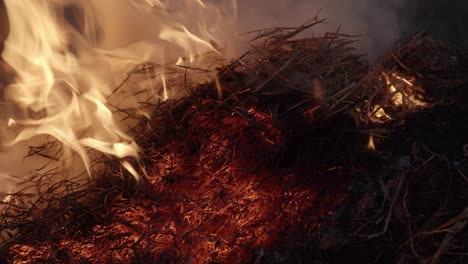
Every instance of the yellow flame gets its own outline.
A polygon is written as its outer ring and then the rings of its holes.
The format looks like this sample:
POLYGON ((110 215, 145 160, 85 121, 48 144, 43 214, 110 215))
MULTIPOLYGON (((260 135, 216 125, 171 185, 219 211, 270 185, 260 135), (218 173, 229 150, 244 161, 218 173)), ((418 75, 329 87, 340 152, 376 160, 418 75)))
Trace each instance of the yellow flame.
POLYGON ((376 105, 375 107, 379 109, 375 112, 375 117, 380 118, 390 118, 390 117, 380 105, 376 105))
POLYGON ((219 79, 219 76, 216 76, 215 79, 215 85, 217 90, 218 98, 219 101, 222 101, 223 95, 223 89, 221 83, 219 79))
POLYGON ((388 91, 391 96, 392 103, 396 106, 400 106, 405 105, 412 107, 413 106, 417 106, 426 107, 427 103, 420 100, 416 97, 415 93, 414 78, 408 79, 399 75, 395 73, 391 73, 391 76, 384 72, 382 74, 386 80, 386 84, 388 88, 388 91), (396 88, 397 85, 399 85, 399 89, 396 88))
MULTIPOLYGON (((175 5, 175 1, 146 0, 39 0, 29 1, 5 0, 11 28, 2 57, 16 71, 16 81, 7 87, 5 93, 5 100, 11 114, 0 128, 4 132, 13 135, 13 139, 4 144, 10 146, 43 135, 53 136, 68 148, 78 153, 90 173, 90 160, 87 149, 93 149, 120 159, 131 158, 138 160, 139 148, 131 136, 126 133, 110 107, 114 102, 109 101, 119 80, 123 79, 123 73, 138 64, 143 63, 150 59, 164 65, 179 58, 176 64, 183 64, 186 57, 191 64, 195 62, 198 55, 208 52, 218 52, 211 43, 215 26, 204 19, 220 15, 216 9, 201 0, 182 0, 176 2, 191 12, 168 14, 168 5, 175 5), (70 6, 76 9, 78 16, 71 18, 66 12, 70 6)), ((147 89, 154 90, 154 85, 160 85, 164 100, 169 99, 166 76, 159 73, 161 83, 156 77, 147 89)), ((122 96, 120 100, 134 108, 138 109, 137 98, 122 96)), ((129 162, 120 162, 137 179, 139 175, 129 162)), ((151 74, 147 73, 146 77, 151 80, 151 74)), ((137 113, 150 116, 138 110, 137 113)))
POLYGON ((202 0, 196 0, 197 3, 201 5, 200 6, 204 7, 205 9, 206 7, 206 6, 202 0))
POLYGON ((165 28, 161 31, 159 35, 161 39, 166 40, 170 42, 176 43, 187 51, 190 63, 194 62, 196 54, 199 54, 199 50, 197 50, 196 45, 192 45, 195 43, 200 44, 211 51, 218 52, 209 42, 202 39, 190 32, 186 27, 182 25, 178 25, 177 27, 171 28, 165 28))
POLYGON ((178 66, 182 66, 186 63, 184 63, 184 59, 181 57, 179 57, 175 65, 178 66))
POLYGON ((161 75, 161 81, 163 85, 163 99, 164 101, 169 99, 169 96, 167 86, 165 75, 161 75))
POLYGON ((367 146, 369 150, 374 151, 376 150, 375 144, 374 142, 373 135, 369 135, 369 139, 368 144, 367 146))
POLYGON ((16 122, 14 119, 10 118, 9 118, 8 122, 8 126, 13 126, 17 123, 16 122))
POLYGON ((139 174, 134 168, 128 161, 122 161, 121 164, 136 180, 138 180, 140 179, 140 175, 139 174))

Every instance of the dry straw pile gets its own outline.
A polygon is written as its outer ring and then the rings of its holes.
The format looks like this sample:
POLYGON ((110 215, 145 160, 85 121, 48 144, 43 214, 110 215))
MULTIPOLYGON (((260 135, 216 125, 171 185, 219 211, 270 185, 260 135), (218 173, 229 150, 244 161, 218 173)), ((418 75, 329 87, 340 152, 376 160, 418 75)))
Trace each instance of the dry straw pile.
MULTIPOLYGON (((112 177, 123 173, 117 162, 107 162, 98 179, 85 183, 64 181, 50 185, 46 179, 54 174, 38 175, 26 184, 41 191, 34 203, 30 203, 25 190, 12 195, 0 220, 5 241, 2 248, 5 261, 15 263, 210 263, 325 263, 361 262, 394 263, 441 262, 461 263, 467 259, 468 183, 467 171, 468 143, 467 101, 468 65, 465 50, 452 48, 420 34, 403 43, 378 65, 371 66, 364 64, 351 45, 358 39, 335 32, 318 37, 297 39, 298 34, 323 21, 316 18, 302 26, 258 31, 249 52, 217 70, 216 79, 202 83, 184 83, 190 93, 181 99, 162 102, 155 107, 151 120, 141 120, 134 130, 138 143, 144 150, 143 162, 147 175, 137 185, 130 176, 112 177)), ((132 74, 145 73, 145 68, 156 65, 146 64, 138 67, 132 74)), ((201 73, 204 69, 183 68, 201 73)))

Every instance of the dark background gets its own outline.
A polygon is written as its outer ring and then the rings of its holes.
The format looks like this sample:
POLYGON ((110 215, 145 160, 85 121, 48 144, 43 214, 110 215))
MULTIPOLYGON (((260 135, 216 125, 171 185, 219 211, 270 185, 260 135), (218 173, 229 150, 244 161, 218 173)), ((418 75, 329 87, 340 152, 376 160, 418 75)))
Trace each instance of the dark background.
POLYGON ((398 12, 402 33, 413 33, 419 31, 426 31, 436 38, 460 44, 466 47, 468 46, 468 1, 464 0, 413 0, 407 1, 398 12))

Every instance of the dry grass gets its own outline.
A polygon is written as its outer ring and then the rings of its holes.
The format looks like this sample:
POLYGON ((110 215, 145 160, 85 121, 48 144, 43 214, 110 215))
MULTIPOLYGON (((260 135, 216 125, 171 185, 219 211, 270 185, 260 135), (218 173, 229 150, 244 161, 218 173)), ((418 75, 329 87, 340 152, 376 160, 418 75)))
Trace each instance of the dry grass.
MULTIPOLYGON (((190 91, 184 98, 156 103, 151 120, 142 120, 132 130, 144 151, 143 162, 147 176, 138 185, 113 161, 107 162, 98 179, 85 183, 66 181, 45 185, 54 173, 39 175, 27 183, 42 189, 32 204, 25 190, 13 195, 1 219, 3 234, 9 236, 3 247, 6 261, 16 263, 179 263, 183 262, 202 263, 293 263, 320 260, 333 263, 346 261, 407 263, 451 261, 456 264, 467 260, 466 157, 462 155, 464 136, 453 136, 454 144, 445 143, 443 136, 435 138, 425 130, 428 118, 443 132, 447 123, 462 131, 467 128, 460 119, 466 111, 463 87, 468 83, 464 54, 434 42, 425 35, 418 35, 403 44, 379 65, 370 67, 361 61, 351 45, 357 38, 334 32, 320 37, 297 39, 295 35, 323 21, 316 18, 298 28, 258 31, 249 52, 217 70, 216 79, 198 83, 185 83, 184 88, 190 91), (376 151, 367 150, 369 134, 375 139, 376 151), (402 103, 394 103, 398 96, 402 103)), ((155 65, 145 64, 136 68, 134 74, 144 74, 144 69, 155 65)), ((127 112, 128 117, 135 117, 135 112, 127 112)))

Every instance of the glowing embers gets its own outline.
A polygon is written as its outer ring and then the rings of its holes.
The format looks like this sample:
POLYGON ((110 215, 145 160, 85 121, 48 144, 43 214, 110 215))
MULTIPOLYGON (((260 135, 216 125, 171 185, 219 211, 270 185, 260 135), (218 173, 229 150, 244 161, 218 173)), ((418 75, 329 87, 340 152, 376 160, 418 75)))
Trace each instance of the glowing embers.
MULTIPOLYGON (((139 239, 155 241, 142 250, 153 256, 171 255, 171 260, 178 261, 177 256, 186 256, 196 263, 206 263, 210 262, 229 263, 237 259, 251 259, 255 251, 261 248, 267 253, 280 252, 286 247, 293 247, 313 237, 327 224, 326 217, 335 213, 336 209, 346 197, 345 189, 347 176, 347 168, 338 167, 328 170, 317 170, 303 175, 297 171, 280 169, 273 156, 284 147, 282 131, 278 129, 270 113, 253 106, 247 106, 242 117, 232 110, 216 106, 216 100, 210 99, 187 108, 183 114, 186 121, 184 125, 180 124, 180 137, 175 138, 162 148, 163 153, 154 153, 151 167, 147 167, 147 171, 152 177, 149 187, 158 199, 153 205, 149 204, 142 218, 146 223, 140 226, 153 226, 152 230, 142 232, 132 231, 132 235, 139 239)), ((122 206, 122 211, 116 213, 115 217, 130 222, 139 217, 136 213, 128 214, 128 207, 122 206)), ((111 234, 119 236, 119 232, 111 234)))

